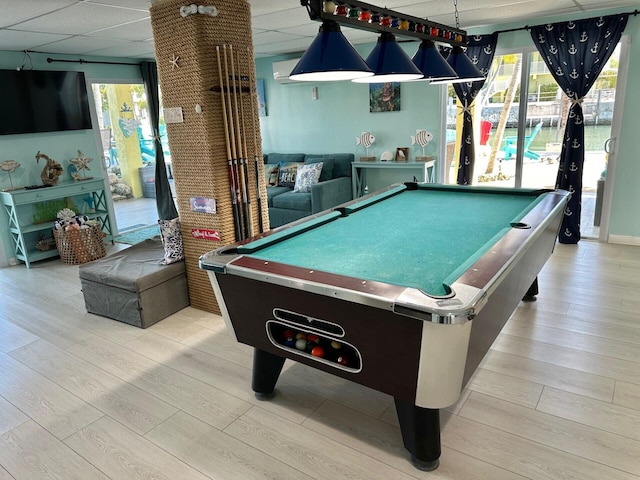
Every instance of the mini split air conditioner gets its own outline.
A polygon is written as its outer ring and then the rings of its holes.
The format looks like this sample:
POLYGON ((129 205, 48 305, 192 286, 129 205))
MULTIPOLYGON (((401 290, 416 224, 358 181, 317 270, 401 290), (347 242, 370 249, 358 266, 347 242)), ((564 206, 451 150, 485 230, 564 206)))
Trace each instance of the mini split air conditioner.
POLYGON ((296 83, 301 83, 294 80, 288 79, 291 72, 298 63, 299 59, 293 59, 289 60, 272 63, 273 71, 273 78, 279 83, 283 84, 296 83))

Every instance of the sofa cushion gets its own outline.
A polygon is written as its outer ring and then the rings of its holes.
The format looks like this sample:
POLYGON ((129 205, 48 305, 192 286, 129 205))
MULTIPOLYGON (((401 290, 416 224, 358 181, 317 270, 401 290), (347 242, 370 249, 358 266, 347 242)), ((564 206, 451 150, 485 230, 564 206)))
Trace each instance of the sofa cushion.
POLYGON ((281 162, 289 163, 290 162, 304 162, 305 154, 301 153, 271 153, 266 155, 266 163, 271 164, 278 164, 281 162))
POLYGON ((277 164, 266 164, 264 167, 265 183, 267 187, 273 187, 278 184, 279 170, 279 163, 277 164))
POLYGON ((293 191, 292 190, 292 189, 285 187, 273 186, 275 187, 269 187, 265 190, 267 190, 267 202, 269 207, 273 207, 273 198, 284 193, 293 191))
POLYGON ((293 191, 296 193, 303 193, 311 191, 311 185, 316 185, 319 181, 323 167, 323 163, 317 163, 305 164, 298 167, 296 179, 293 191))
POLYGON ((292 191, 283 193, 272 198, 272 206, 278 208, 311 212, 311 193, 295 193, 292 191))
POLYGON ((354 155, 349 153, 340 153, 336 154, 307 154, 305 158, 312 158, 323 161, 326 158, 334 158, 334 165, 331 179, 332 178, 347 177, 351 177, 352 166, 351 164, 354 160, 354 155))
POLYGON ((310 156, 305 159, 305 164, 323 163, 323 165, 319 180, 321 182, 326 181, 331 179, 333 175, 334 163, 334 158, 332 157, 319 158, 310 156))
POLYGON ((278 186, 292 188, 294 188, 297 174, 298 166, 303 165, 303 163, 299 162, 280 162, 279 167, 278 186))

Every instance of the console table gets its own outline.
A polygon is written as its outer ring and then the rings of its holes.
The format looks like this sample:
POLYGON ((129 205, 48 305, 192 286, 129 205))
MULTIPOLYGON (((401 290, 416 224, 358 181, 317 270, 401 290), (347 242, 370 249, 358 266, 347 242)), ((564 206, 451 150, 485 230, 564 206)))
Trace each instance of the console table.
POLYGON ((40 238, 52 238, 52 230, 55 219, 55 211, 52 218, 47 217, 49 212, 44 213, 47 207, 59 210, 72 204, 79 207, 76 212, 99 221, 102 231, 106 234, 105 241, 112 240, 113 236, 107 204, 103 179, 93 179, 75 182, 61 182, 56 186, 42 188, 17 190, 0 192, 0 198, 8 218, 8 226, 13 246, 13 251, 16 258, 24 262, 29 269, 31 262, 58 256, 58 252, 55 246, 48 250, 40 251, 35 246, 40 238))
POLYGON ((434 161, 424 162, 396 162, 392 161, 386 162, 377 161, 373 162, 352 162, 352 185, 353 199, 363 195, 366 186, 371 193, 394 183, 409 181, 428 182, 433 180, 432 176, 434 168, 434 161))

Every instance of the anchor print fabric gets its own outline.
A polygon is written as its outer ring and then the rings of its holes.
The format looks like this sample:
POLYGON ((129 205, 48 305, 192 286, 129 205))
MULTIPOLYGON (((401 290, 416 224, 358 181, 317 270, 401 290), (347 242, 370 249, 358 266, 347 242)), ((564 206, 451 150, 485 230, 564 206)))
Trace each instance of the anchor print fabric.
POLYGON ((565 211, 559 235, 559 243, 574 244, 580 240, 581 193, 584 158, 584 121, 582 105, 583 99, 595 82, 620 39, 628 20, 627 13, 609 16, 536 26, 531 28, 530 32, 535 45, 556 81, 571 101, 566 127, 564 134, 556 187, 571 192, 572 196, 565 211))
MULTIPOLYGON (((453 84, 456 94, 462 105, 463 123, 462 137, 457 176, 457 183, 461 185, 470 184, 472 180, 475 155, 471 106, 486 80, 481 81, 458 83, 453 84)), ((466 54, 474 65, 480 70, 485 77, 488 75, 493 59, 497 42, 498 32, 492 34, 471 36, 468 40, 466 54)))

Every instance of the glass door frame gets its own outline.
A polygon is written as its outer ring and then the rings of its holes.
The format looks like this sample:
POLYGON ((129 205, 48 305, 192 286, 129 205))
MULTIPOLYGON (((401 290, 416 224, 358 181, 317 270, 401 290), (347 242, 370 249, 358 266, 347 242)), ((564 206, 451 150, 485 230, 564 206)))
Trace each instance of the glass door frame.
POLYGON ((608 242, 609 236, 610 213, 612 204, 614 187, 615 174, 617 159, 617 141, 620 136, 624 107, 625 94, 627 90, 627 86, 631 43, 631 35, 623 35, 620 40, 620 53, 616 86, 616 94, 610 134, 611 141, 610 143, 611 149, 608 155, 606 180, 604 186, 602 209, 599 235, 598 239, 603 242, 608 242))

